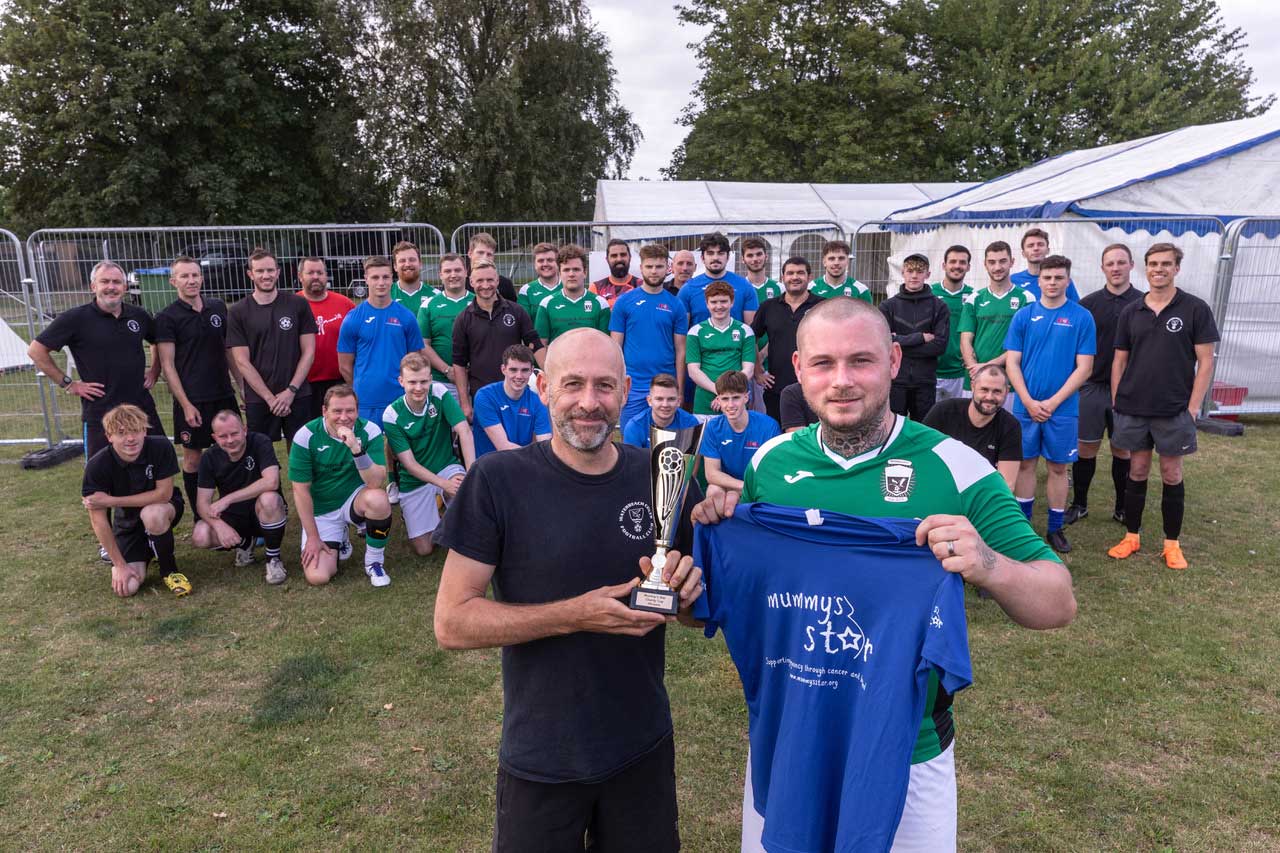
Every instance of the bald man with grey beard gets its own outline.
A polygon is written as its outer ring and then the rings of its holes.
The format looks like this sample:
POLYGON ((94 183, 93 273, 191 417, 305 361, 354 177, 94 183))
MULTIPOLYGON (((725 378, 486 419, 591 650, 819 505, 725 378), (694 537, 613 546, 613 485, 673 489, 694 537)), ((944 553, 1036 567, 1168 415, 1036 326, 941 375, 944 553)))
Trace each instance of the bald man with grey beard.
MULTIPOLYGON (((610 441, 630 386, 619 345, 598 330, 582 328, 563 333, 551 344, 537 390, 551 412, 552 439, 478 459, 451 505, 438 540, 448 551, 437 596, 434 623, 438 644, 447 649, 503 648, 504 720, 498 760, 499 809, 495 820, 493 851, 582 850, 587 838, 611 851, 678 851, 673 732, 664 678, 665 623, 673 618, 631 609, 623 602, 651 568, 655 526, 650 500, 648 451, 610 441)), ((702 590, 701 575, 686 555, 693 531, 686 516, 674 550, 668 553, 664 580, 679 593, 682 621, 702 590)))

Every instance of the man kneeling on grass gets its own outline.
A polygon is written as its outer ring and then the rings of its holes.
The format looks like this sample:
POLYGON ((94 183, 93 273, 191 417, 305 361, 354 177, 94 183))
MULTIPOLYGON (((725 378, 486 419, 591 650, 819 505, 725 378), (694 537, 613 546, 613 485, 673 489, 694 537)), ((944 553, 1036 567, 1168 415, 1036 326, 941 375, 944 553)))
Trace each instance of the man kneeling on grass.
POLYGON ((392 509, 386 492, 385 443, 380 427, 358 416, 358 400, 350 385, 333 385, 326 393, 321 416, 309 422, 296 432, 289 457, 289 473, 302 531, 302 562, 305 579, 314 586, 328 583, 338 571, 338 552, 351 524, 364 534, 366 545, 364 568, 372 587, 386 587, 391 581, 384 568, 384 551, 392 523, 392 509))
POLYGON ((101 422, 109 444, 93 455, 86 465, 82 486, 82 503, 89 512, 91 527, 112 564, 111 581, 113 591, 122 598, 136 594, 145 578, 147 566, 153 556, 157 559, 167 587, 180 597, 192 591, 187 578, 177 571, 173 529, 183 514, 184 504, 181 491, 174 489, 173 478, 179 471, 175 449, 167 437, 148 436, 148 415, 139 407, 125 403, 108 411, 101 422))
POLYGON ((253 548, 256 537, 263 537, 267 559, 265 582, 275 585, 286 581, 286 571, 281 556, 281 546, 287 522, 287 507, 280 489, 280 467, 271 441, 265 434, 247 431, 238 411, 222 410, 211 421, 211 434, 215 445, 202 455, 198 469, 197 518, 191 541, 199 549, 235 550, 235 566, 242 567, 254 564, 253 548), (215 488, 220 497, 214 499, 215 488))

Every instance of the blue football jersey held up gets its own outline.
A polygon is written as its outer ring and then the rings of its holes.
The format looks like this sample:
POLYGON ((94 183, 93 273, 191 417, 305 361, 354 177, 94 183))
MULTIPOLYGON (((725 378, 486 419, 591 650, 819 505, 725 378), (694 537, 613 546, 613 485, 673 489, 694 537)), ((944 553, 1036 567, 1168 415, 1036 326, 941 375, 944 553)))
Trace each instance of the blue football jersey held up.
POLYGON ((731 519, 695 529, 694 563, 704 570, 705 591, 693 608, 709 636, 721 630, 741 678, 748 709, 754 808, 764 819, 763 847, 771 853, 818 853, 889 850, 905 803, 913 748, 926 702, 930 670, 936 670, 942 686, 953 694, 972 682, 962 578, 944 570, 928 548, 915 545, 915 519, 868 519, 827 512, 757 503, 739 505, 731 519))

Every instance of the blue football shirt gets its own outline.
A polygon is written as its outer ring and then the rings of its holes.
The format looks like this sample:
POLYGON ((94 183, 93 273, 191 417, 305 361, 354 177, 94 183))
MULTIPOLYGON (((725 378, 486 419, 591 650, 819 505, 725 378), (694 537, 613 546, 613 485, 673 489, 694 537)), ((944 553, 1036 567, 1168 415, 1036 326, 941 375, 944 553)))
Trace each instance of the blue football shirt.
MULTIPOLYGON (((652 409, 646 406, 645 410, 628 421, 623 430, 623 443, 646 449, 650 448, 650 429, 652 425, 652 409)), ((694 415, 677 407, 671 423, 664 429, 677 430, 684 429, 698 425, 699 421, 694 415)))
MULTIPOLYGON (((1028 291, 1038 300, 1041 295, 1038 279, 1038 275, 1034 275, 1028 270, 1023 270, 1010 275, 1010 280, 1015 286, 1020 287, 1028 291)), ((1080 299, 1078 292, 1073 280, 1069 280, 1067 291, 1067 297, 1069 301, 1078 303, 1080 299)))
POLYGON ((723 471, 734 478, 743 479, 752 457, 765 442, 781 433, 778 423, 766 414, 749 410, 747 427, 740 433, 736 433, 725 415, 718 415, 707 421, 699 453, 706 458, 719 460, 723 471))
MULTIPOLYGON (((1068 301, 1054 309, 1045 308, 1038 300, 1019 310, 1012 320, 1004 342, 1005 351, 1017 351, 1022 354, 1020 365, 1029 392, 1035 400, 1044 400, 1056 393, 1075 369, 1077 355, 1096 355, 1096 337, 1095 324, 1091 313, 1077 302, 1068 301)), ((1078 416, 1078 391, 1064 401, 1054 413, 1066 416, 1078 416)), ((1027 414, 1021 399, 1015 395, 1013 404, 1015 413, 1027 414)))
POLYGON ((384 308, 377 308, 365 301, 349 312, 343 319, 338 335, 337 352, 354 354, 353 386, 362 409, 383 409, 405 392, 398 382, 401 359, 409 352, 422 350, 425 345, 415 317, 403 304, 394 301, 384 308))
POLYGON ((689 326, 685 310, 675 296, 665 290, 657 294, 648 293, 641 287, 621 295, 614 304, 609 325, 610 332, 624 333, 623 351, 627 374, 633 379, 632 394, 647 388, 650 379, 659 373, 676 374, 675 335, 686 336, 689 326))
POLYGON ((714 279, 703 273, 691 279, 678 292, 679 299, 685 310, 690 316, 689 326, 708 320, 710 316, 705 299, 705 290, 708 285, 717 280, 725 281, 734 287, 735 297, 730 313, 733 318, 744 322, 744 311, 756 311, 759 307, 758 296, 753 285, 744 277, 727 270, 720 279, 714 279))
POLYGON ((929 673, 936 672, 944 688, 953 693, 972 683, 962 579, 944 570, 929 550, 913 543, 917 520, 868 518, 749 502, 738 506, 733 517, 716 525, 696 527, 693 564, 702 567, 705 592, 694 605, 693 615, 704 622, 708 637, 721 630, 740 676, 748 708, 753 806, 764 819, 763 844, 766 850, 805 853, 889 851, 906 798, 913 749, 928 692, 929 673))
POLYGON ((517 445, 526 446, 532 444, 536 435, 552 433, 548 410, 531 386, 526 387, 520 398, 513 400, 505 394, 504 383, 500 381, 482 387, 475 395, 473 406, 474 414, 472 428, 476 458, 497 450, 483 428, 501 424, 508 439, 517 445))

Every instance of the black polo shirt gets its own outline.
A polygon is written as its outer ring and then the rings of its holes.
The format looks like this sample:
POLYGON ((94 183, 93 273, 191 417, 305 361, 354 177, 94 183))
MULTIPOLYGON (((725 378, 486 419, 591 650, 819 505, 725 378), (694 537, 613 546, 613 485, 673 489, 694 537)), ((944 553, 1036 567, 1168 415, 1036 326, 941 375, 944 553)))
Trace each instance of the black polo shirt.
MULTIPOLYGON (((306 299, 289 292, 278 291, 275 300, 265 305, 259 304, 251 294, 232 305, 228 312, 226 347, 248 346, 250 354, 250 361, 272 393, 276 395, 288 387, 301 356, 301 336, 306 334, 317 335, 317 327, 314 315, 306 299)), ((246 381, 245 386, 246 402, 264 402, 246 381)), ((303 380, 296 395, 298 399, 311 396, 309 383, 303 380)))
POLYGON ((805 301, 794 310, 785 302, 785 295, 771 298, 761 303, 750 325, 757 338, 767 335, 769 369, 775 379, 773 389, 765 393, 772 395, 780 395, 782 390, 797 381, 792 361, 792 355, 796 350, 796 335, 800 321, 813 306, 820 304, 825 300, 808 292, 805 301))
POLYGON ((1116 331, 1119 315, 1132 302, 1142 299, 1145 293, 1132 285, 1120 295, 1115 295, 1106 287, 1083 298, 1080 304, 1088 310, 1094 319, 1096 331, 1096 353, 1093 364, 1093 370, 1088 382, 1110 386, 1116 331))
POLYGON ((231 460, 227 453, 215 444, 203 453, 198 467, 198 488, 215 489, 221 497, 245 488, 261 479, 263 469, 280 466, 271 440, 264 434, 250 431, 246 435, 245 450, 238 460, 231 460))
MULTIPOLYGON (((141 494, 155 489, 158 481, 175 476, 179 469, 173 443, 166 437, 147 436, 137 460, 125 463, 110 445, 97 452, 86 464, 82 482, 82 497, 101 491, 113 497, 126 497, 141 494)), ((141 507, 115 507, 112 512, 115 529, 128 529, 140 520, 141 507)))
POLYGON ((1142 299, 1134 301, 1119 315, 1114 348, 1129 351, 1127 366, 1116 390, 1115 411, 1128 415, 1162 418, 1175 416, 1187 409, 1194 381, 1196 364, 1195 345, 1218 342, 1219 334, 1210 308, 1203 300, 1177 288, 1174 298, 1158 315, 1142 299))
POLYGON ((234 395, 228 370, 226 349, 227 311, 225 303, 218 299, 202 296, 202 310, 198 312, 182 299, 176 300, 155 316, 156 343, 173 343, 175 367, 187 397, 193 403, 221 401, 234 395))
POLYGON ((502 380, 501 364, 503 351, 513 344, 523 344, 534 351, 542 347, 542 343, 527 312, 514 301, 498 296, 491 314, 481 308, 478 300, 472 301, 454 321, 452 364, 466 366, 470 390, 474 392, 485 385, 502 380))
POLYGON ((1015 416, 1003 408, 997 410, 992 420, 985 427, 975 427, 969 415, 970 400, 966 398, 952 398, 937 402, 923 419, 924 424, 974 449, 994 467, 1001 461, 1021 461, 1023 457, 1021 425, 1015 416))
POLYGON ((802 428, 818 422, 818 418, 804 398, 801 385, 797 382, 784 387, 780 396, 780 425, 784 431, 798 427, 802 428))
POLYGON ((154 402, 144 384, 147 366, 144 342, 155 342, 154 320, 143 308, 123 302, 119 317, 101 310, 95 300, 59 314, 35 339, 52 351, 69 348, 81 381, 101 383, 105 391, 104 395, 94 400, 81 399, 82 418, 88 423, 97 424, 106 412, 118 405, 133 403, 149 413, 155 413, 154 402))

